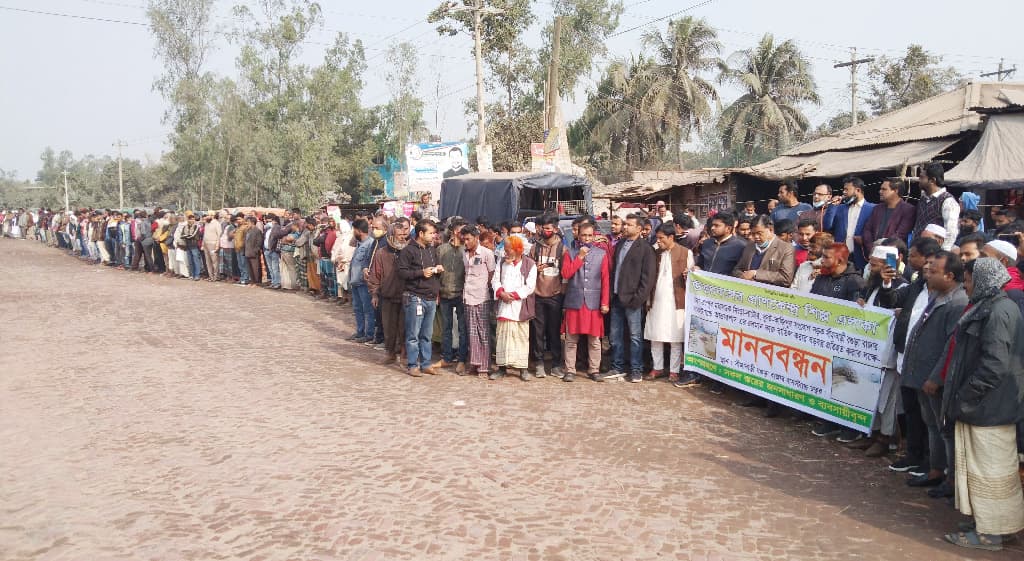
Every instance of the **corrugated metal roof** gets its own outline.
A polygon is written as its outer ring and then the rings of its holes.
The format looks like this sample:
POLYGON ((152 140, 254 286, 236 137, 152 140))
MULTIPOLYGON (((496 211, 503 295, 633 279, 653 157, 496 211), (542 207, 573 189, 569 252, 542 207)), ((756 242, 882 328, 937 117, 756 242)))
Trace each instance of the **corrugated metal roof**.
POLYGON ((996 114, 989 117, 982 136, 974 150, 955 167, 945 174, 945 179, 948 184, 972 188, 1018 188, 1024 185, 1024 113, 1012 113, 1010 114, 996 114))
MULTIPOLYGON (((664 172, 659 172, 655 175, 660 179, 641 181, 636 180, 604 185, 593 189, 593 197, 615 200, 646 198, 680 186, 724 183, 729 174, 737 170, 730 168, 702 168, 704 169, 664 172)), ((636 172, 640 174, 651 175, 655 172, 636 172)))
POLYGON ((741 171, 745 174, 770 180, 781 180, 792 177, 797 178, 808 176, 819 177, 841 177, 845 175, 898 168, 905 164, 912 165, 928 162, 958 140, 947 138, 938 140, 913 141, 895 145, 868 149, 845 151, 837 151, 795 156, 783 156, 741 171))
POLYGON ((964 86, 869 120, 825 137, 819 138, 787 151, 784 156, 805 155, 837 150, 861 149, 875 146, 956 136, 964 132, 978 129, 980 124, 980 111, 1002 109, 1024 94, 1024 83, 990 82, 972 82, 964 86))

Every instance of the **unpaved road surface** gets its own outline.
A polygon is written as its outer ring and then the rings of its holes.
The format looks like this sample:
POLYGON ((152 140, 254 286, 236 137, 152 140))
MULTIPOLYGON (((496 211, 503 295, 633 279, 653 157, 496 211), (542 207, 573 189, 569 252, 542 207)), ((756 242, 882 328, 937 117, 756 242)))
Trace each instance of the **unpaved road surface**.
POLYGON ((31 241, 0 240, 0 560, 111 560, 607 560, 662 559, 785 560, 847 559, 946 561, 965 559, 1009 559, 1023 554, 1020 547, 993 555, 960 550, 939 539, 959 518, 952 508, 909 488, 879 461, 811 436, 807 425, 731 406, 734 397, 674 389, 666 383, 564 383, 554 380, 489 382, 450 375, 413 379, 378 365, 379 355, 343 340, 351 331, 350 311, 295 295, 202 282, 195 283, 92 266, 31 241))

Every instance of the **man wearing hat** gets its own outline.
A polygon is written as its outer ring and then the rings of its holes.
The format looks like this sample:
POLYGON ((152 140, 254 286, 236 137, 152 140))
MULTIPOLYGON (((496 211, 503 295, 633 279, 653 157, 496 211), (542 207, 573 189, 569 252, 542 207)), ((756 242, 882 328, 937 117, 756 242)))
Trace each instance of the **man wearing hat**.
POLYGON ((1003 289, 1008 292, 1012 290, 1024 290, 1024 279, 1021 278, 1021 273, 1017 266, 1018 256, 1017 249, 1010 243, 1006 241, 997 239, 989 242, 983 247, 982 252, 985 256, 996 259, 1006 267, 1011 279, 1003 289))
POLYGON ((662 224, 671 223, 673 220, 673 215, 671 211, 667 207, 664 201, 656 201, 655 209, 658 217, 661 221, 662 224))
POLYGON ((945 246, 944 242, 948 236, 947 230, 942 226, 935 224, 928 224, 920 234, 920 237, 925 238, 930 238, 935 239, 941 246, 945 246))

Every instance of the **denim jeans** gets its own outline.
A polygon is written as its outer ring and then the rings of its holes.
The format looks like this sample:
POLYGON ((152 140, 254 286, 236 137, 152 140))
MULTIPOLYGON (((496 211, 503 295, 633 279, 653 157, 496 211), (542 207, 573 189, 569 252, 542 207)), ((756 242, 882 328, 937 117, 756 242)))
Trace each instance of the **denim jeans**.
POLYGON ((376 313, 373 307, 368 286, 364 283, 350 285, 352 295, 353 309, 356 322, 356 337, 373 337, 375 332, 376 324, 376 313))
POLYGON ((189 263, 190 272, 193 279, 200 279, 203 264, 203 260, 200 248, 192 248, 187 250, 189 263))
POLYGON ((405 335, 407 362, 408 368, 426 368, 430 366, 432 350, 431 348, 434 317, 436 310, 436 300, 426 300, 408 293, 403 296, 405 327, 405 335))
POLYGON ((250 282, 249 274, 248 269, 248 262, 243 250, 239 251, 236 251, 236 255, 237 263, 240 273, 240 282, 246 283, 250 282))
POLYGON ((441 318, 442 338, 442 356, 445 362, 466 362, 468 354, 468 326, 464 311, 464 306, 461 296, 449 299, 440 299, 439 308, 441 318), (453 322, 453 316, 457 319, 459 332, 459 345, 457 349, 453 349, 453 338, 452 334, 453 322))
POLYGON ((643 368, 641 318, 642 314, 641 308, 624 308, 617 298, 613 298, 610 316, 610 339, 612 350, 612 369, 621 372, 625 372, 625 330, 628 324, 629 331, 630 365, 629 373, 642 373, 643 368))
POLYGON ((270 278, 270 282, 272 286, 280 286, 281 282, 280 271, 280 254, 274 251, 264 250, 264 256, 266 263, 267 271, 270 278))

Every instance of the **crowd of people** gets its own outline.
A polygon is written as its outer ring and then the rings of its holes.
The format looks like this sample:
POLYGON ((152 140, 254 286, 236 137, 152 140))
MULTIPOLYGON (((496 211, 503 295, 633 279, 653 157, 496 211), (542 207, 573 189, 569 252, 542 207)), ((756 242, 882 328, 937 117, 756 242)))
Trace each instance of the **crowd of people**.
MULTIPOLYGON (((948 498, 973 521, 944 536, 954 545, 999 550, 1004 540, 1024 528, 1024 501, 1019 473, 1024 437, 1024 286, 1017 256, 1024 256, 1024 224, 1007 208, 994 212, 986 229, 980 211, 963 207, 943 186, 943 167, 932 163, 918 177, 922 195, 916 204, 907 203, 907 185, 897 178, 882 183, 878 203, 865 201, 865 184, 856 177, 844 178, 842 195, 834 195, 828 185, 815 186, 810 204, 800 202, 799 184, 789 180, 778 187, 778 203, 769 214, 759 214, 750 202, 739 212, 719 211, 700 224, 689 212, 676 216, 661 202, 651 212, 611 217, 609 232, 599 231, 597 219, 583 216, 562 229, 558 215, 543 215, 525 224, 491 224, 487 217, 435 219, 414 212, 412 217, 359 214, 340 222, 322 211, 306 217, 297 209, 278 215, 84 210, 71 213, 4 212, 0 219, 5 237, 32 237, 98 264, 132 271, 306 293, 352 307, 355 329, 350 339, 382 352, 384 362, 415 378, 446 372, 495 380, 508 376, 525 381, 552 376, 571 383, 581 376, 600 383, 620 379, 636 383, 664 378, 678 388, 701 386, 720 394, 724 385, 682 368, 687 277, 698 270, 894 310, 893 352, 886 359, 873 431, 867 436, 822 420, 811 431, 877 457, 903 451, 888 467, 935 498, 948 498)), ((763 407, 766 418, 783 415, 786 408, 754 396, 740 396, 737 406, 763 407)))

